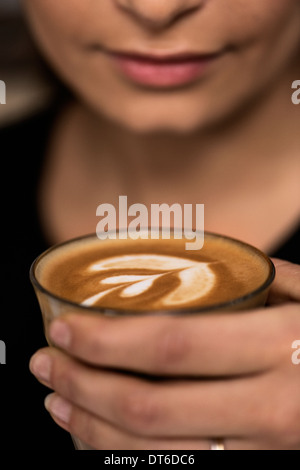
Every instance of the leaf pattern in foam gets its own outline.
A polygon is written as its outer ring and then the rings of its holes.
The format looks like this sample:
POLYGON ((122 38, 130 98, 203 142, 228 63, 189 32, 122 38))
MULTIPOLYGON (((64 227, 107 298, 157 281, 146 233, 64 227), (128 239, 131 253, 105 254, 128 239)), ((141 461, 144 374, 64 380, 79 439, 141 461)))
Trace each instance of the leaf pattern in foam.
POLYGON ((196 301, 208 294, 215 284, 215 273, 210 269, 209 263, 201 262, 174 256, 158 255, 128 255, 112 257, 90 265, 87 273, 103 272, 117 269, 120 273, 127 270, 137 270, 137 274, 126 274, 110 275, 98 282, 104 285, 115 286, 94 294, 83 301, 81 305, 90 306, 94 305, 105 296, 115 291, 122 298, 131 298, 136 297, 148 291, 153 286, 154 282, 163 276, 172 275, 177 275, 180 282, 178 286, 160 298, 160 304, 173 307, 180 306, 188 302, 196 301), (149 271, 149 274, 138 274, 138 270, 149 271))

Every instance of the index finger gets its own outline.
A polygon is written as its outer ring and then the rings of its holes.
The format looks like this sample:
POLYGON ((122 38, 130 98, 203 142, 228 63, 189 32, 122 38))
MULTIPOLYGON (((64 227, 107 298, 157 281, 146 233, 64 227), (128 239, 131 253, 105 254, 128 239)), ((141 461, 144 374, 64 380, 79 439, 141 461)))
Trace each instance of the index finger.
POLYGON ((297 328, 300 337, 299 305, 291 305, 283 307, 269 308, 246 312, 192 315, 186 316, 107 317, 95 316, 69 315, 54 321, 50 328, 50 336, 54 343, 62 347, 73 356, 96 366, 125 370, 158 376, 186 377, 195 376, 229 376, 259 373, 272 368, 280 361, 287 360, 290 364, 291 344, 295 340, 297 328))

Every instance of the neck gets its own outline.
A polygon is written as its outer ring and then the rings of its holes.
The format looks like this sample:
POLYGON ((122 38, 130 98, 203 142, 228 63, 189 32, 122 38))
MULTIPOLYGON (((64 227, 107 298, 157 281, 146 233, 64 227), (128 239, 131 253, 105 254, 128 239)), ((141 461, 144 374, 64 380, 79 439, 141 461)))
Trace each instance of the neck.
POLYGON ((43 206, 41 212, 49 215, 45 225, 54 240, 62 240, 95 230, 95 210, 98 204, 105 202, 117 205, 120 194, 128 196, 128 204, 141 203, 148 207, 154 203, 205 204, 205 226, 207 230, 235 236, 264 249, 275 246, 281 240, 299 217, 299 108, 291 103, 292 83, 299 74, 294 73, 269 89, 267 93, 253 101, 242 115, 235 114, 231 119, 209 128, 194 131, 184 135, 173 133, 139 134, 124 128, 113 122, 95 115, 92 111, 78 104, 63 116, 53 137, 47 172, 41 186, 43 206))

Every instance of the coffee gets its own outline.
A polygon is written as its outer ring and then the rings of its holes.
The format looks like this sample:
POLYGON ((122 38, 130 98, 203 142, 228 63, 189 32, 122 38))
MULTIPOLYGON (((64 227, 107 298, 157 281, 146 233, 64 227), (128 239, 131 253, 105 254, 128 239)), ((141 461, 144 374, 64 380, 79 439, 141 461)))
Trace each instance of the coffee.
POLYGON ((186 239, 143 239, 109 240, 101 241, 94 237, 85 237, 59 246, 43 255, 35 268, 35 276, 42 287, 55 296, 83 307, 129 311, 163 311, 203 308, 225 304, 247 297, 272 281, 273 265, 263 254, 254 248, 229 238, 206 234, 204 246, 200 251, 186 251, 185 246, 186 239))

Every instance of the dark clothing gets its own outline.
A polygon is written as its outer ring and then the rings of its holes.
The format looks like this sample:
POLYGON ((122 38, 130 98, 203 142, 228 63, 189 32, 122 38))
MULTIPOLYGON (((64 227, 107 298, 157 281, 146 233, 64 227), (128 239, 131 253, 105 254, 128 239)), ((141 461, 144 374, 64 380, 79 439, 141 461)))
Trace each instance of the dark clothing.
POLYGON ((41 315, 29 277, 29 268, 35 257, 47 248, 48 244, 41 230, 37 213, 36 191, 50 128, 56 110, 39 115, 19 124, 0 131, 0 150, 2 171, 1 198, 2 233, 2 271, 3 281, 0 321, 0 339, 6 343, 6 365, 0 366, 0 450, 13 449, 44 450, 48 449, 69 450, 74 449, 70 435, 55 424, 44 407, 43 399, 51 391, 40 384, 30 372, 28 366, 30 358, 36 350, 47 345, 44 335, 41 315))
MULTIPOLYGON (((0 149, 2 172, 1 199, 2 235, 2 295, 0 319, 0 339, 6 343, 7 356, 5 365, 0 366, 0 449, 39 449, 44 450, 49 449, 74 450, 70 435, 59 428, 44 409, 43 402, 44 398, 50 391, 40 384, 30 373, 28 367, 29 359, 36 350, 47 345, 44 337, 41 313, 28 275, 30 266, 34 259, 49 246, 41 228, 37 210, 37 188, 51 127, 56 115, 56 109, 52 109, 30 118, 23 122, 0 130, 0 149)), ((300 264, 300 252, 299 248, 300 226, 276 252, 268 255, 279 257, 300 264)))

